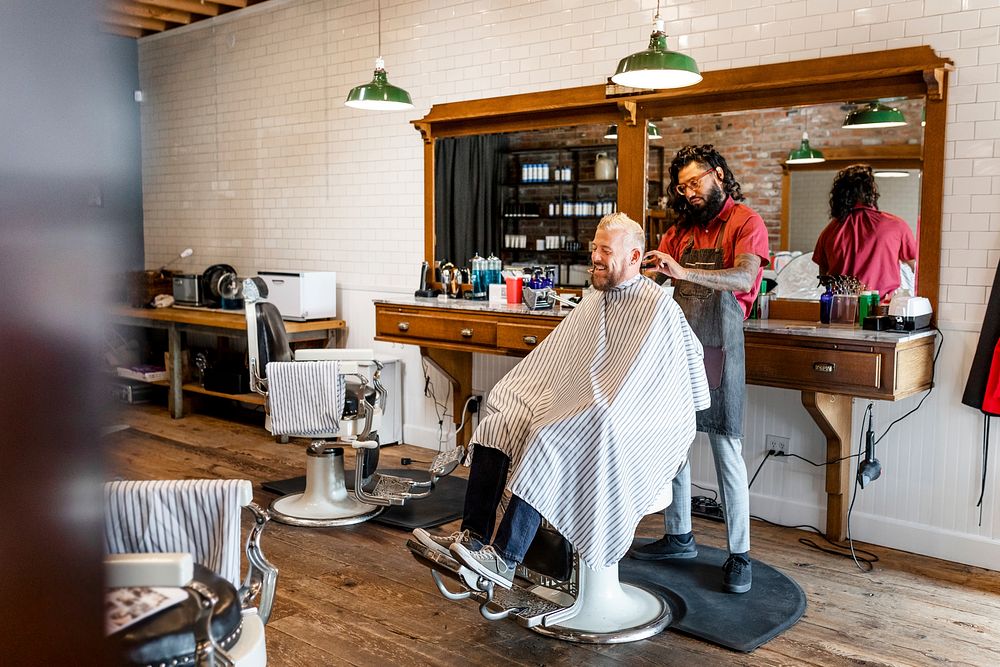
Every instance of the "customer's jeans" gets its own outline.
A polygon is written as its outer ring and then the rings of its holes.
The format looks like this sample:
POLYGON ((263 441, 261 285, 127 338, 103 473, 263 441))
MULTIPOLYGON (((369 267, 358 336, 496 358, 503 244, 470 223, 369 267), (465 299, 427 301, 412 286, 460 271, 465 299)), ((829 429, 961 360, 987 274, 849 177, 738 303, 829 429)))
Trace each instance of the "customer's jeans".
MULTIPOLYGON (((738 437, 708 433, 708 437, 711 445, 717 474, 720 503, 724 509, 729 553, 744 553, 750 550, 749 497, 746 466, 742 456, 742 440, 738 437)), ((691 532, 691 489, 690 464, 687 460, 672 482, 673 501, 664 511, 665 533, 673 535, 679 535, 691 532)))
MULTIPOLYGON (((510 459, 502 452, 493 448, 475 445, 466 494, 461 528, 485 544, 493 536, 497 512, 506 482, 510 459)), ((491 544, 505 560, 521 563, 541 523, 541 516, 533 507, 517 496, 512 496, 491 544)))

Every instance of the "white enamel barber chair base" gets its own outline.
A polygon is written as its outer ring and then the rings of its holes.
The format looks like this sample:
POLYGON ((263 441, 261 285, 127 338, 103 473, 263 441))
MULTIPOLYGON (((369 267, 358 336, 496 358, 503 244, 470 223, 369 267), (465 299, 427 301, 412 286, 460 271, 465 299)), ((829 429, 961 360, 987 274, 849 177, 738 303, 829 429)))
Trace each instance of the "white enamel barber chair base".
POLYGON ((239 667, 267 667, 267 657, 263 623, 255 611, 244 611, 242 630, 240 640, 228 652, 229 658, 239 667))
MULTIPOLYGON (((672 622, 672 613, 665 597, 656 590, 620 582, 617 564, 596 572, 584 566, 579 566, 581 597, 578 601, 576 613, 570 618, 552 626, 536 625, 530 629, 540 634, 565 640, 584 643, 623 643, 645 639, 661 632, 672 622)), ((537 587, 532 592, 546 599, 554 590, 537 587)), ((555 593, 561 598, 565 594, 555 593)))
POLYGON ((350 525, 367 521, 384 511, 385 507, 359 502, 346 488, 342 449, 327 447, 325 441, 316 441, 307 449, 306 485, 305 492, 282 497, 272 502, 270 509, 272 519, 286 524, 310 527, 326 527, 350 525))

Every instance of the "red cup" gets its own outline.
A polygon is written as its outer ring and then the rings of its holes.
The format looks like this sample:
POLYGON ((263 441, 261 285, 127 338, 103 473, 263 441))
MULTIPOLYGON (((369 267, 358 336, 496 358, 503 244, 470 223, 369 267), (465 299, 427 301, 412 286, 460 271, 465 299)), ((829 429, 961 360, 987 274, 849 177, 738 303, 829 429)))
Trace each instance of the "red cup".
POLYGON ((522 288, 523 282, 520 277, 505 277, 507 300, 507 304, 518 304, 522 303, 522 288))

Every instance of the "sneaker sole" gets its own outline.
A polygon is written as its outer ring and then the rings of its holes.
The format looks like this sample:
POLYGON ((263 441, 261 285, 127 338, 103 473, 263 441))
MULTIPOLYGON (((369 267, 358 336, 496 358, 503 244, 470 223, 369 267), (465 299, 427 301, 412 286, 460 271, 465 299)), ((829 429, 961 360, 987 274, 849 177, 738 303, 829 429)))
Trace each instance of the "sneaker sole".
POLYGON ((752 588, 750 583, 742 585, 734 585, 724 584, 724 588, 725 592, 729 593, 740 594, 748 592, 752 588))
POLYGON ((412 535, 424 546, 437 553, 448 557, 454 559, 454 554, 447 548, 431 539, 431 535, 426 531, 422 529, 417 529, 412 531, 412 535))
POLYGON ((451 550, 452 556, 462 565, 481 577, 484 578, 509 590, 513 588, 513 582, 507 580, 500 575, 489 570, 484 567, 474 559, 465 555, 470 553, 463 545, 455 544, 451 550))
POLYGON ((689 552, 664 554, 656 554, 642 553, 635 550, 630 552, 630 556, 634 559, 651 561, 660 560, 670 560, 691 559, 696 558, 698 554, 697 550, 689 552))

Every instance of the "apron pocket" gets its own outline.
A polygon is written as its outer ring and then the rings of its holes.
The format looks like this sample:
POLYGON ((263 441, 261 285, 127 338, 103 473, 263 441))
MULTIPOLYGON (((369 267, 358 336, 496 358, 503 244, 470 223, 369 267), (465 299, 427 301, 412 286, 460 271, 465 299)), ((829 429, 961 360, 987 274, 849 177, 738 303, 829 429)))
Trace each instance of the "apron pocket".
POLYGON ((726 355, 724 349, 720 347, 703 346, 705 371, 710 390, 717 390, 721 385, 724 372, 726 355))

